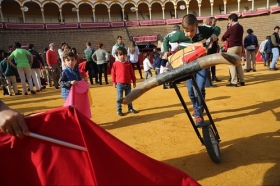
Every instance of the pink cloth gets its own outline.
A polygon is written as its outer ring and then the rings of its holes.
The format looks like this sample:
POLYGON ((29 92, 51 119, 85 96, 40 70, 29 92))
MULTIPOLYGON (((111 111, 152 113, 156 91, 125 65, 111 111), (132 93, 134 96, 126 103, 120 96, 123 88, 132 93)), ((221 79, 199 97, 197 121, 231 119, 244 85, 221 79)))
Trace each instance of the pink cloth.
POLYGON ((91 118, 90 102, 88 94, 89 94, 89 86, 87 82, 85 81, 79 81, 79 82, 71 87, 69 94, 64 104, 64 108, 66 106, 73 106, 82 113, 88 118, 91 118))

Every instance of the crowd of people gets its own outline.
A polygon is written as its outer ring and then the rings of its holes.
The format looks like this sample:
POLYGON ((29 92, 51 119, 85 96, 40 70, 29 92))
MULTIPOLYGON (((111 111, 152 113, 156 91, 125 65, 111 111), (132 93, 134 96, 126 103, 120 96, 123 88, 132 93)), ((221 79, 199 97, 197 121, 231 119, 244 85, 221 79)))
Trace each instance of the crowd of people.
MULTIPOLYGON (((79 81, 87 77, 91 85, 98 84, 102 85, 102 73, 104 76, 105 84, 109 84, 107 73, 107 68, 109 64, 110 55, 115 58, 111 71, 112 84, 117 89, 117 101, 131 92, 131 82, 136 87, 136 79, 134 71, 135 65, 139 72, 140 78, 143 79, 139 58, 140 52, 138 47, 133 40, 127 48, 122 39, 122 36, 118 36, 116 42, 112 48, 112 52, 108 52, 102 48, 105 46, 101 43, 97 44, 97 50, 91 47, 91 42, 87 41, 83 56, 86 62, 79 64, 79 58, 76 48, 72 48, 65 42, 61 42, 58 50, 56 52, 55 43, 50 43, 48 48, 47 46, 41 56, 35 49, 33 44, 29 44, 27 50, 21 48, 21 43, 15 42, 14 47, 10 47, 8 52, 2 51, 0 67, 1 82, 5 90, 3 94, 14 95, 28 95, 28 90, 32 94, 36 94, 46 88, 45 85, 59 89, 60 85, 63 99, 67 98, 70 88, 79 81), (17 80, 20 80, 23 89, 22 93, 17 86, 17 80), (28 84, 29 89, 26 86, 26 81, 28 84), (13 86, 13 93, 10 87, 13 86)), ((246 62, 243 69, 241 64, 237 66, 229 65, 229 78, 230 83, 225 86, 232 87, 245 86, 244 72, 257 71, 255 57, 256 53, 261 53, 264 64, 272 71, 277 70, 276 61, 278 60, 280 43, 279 35, 279 26, 275 26, 273 35, 267 37, 259 46, 257 37, 253 33, 252 29, 247 30, 247 36, 243 39, 243 27, 238 21, 238 16, 234 13, 228 16, 228 27, 226 31, 219 39, 226 43, 222 51, 242 56, 246 53, 246 62)), ((204 24, 200 27, 195 15, 189 14, 183 17, 182 22, 183 31, 179 25, 174 25, 173 31, 164 37, 161 52, 155 47, 152 53, 145 53, 143 61, 143 69, 145 73, 145 79, 152 77, 152 73, 151 69, 154 69, 156 75, 172 69, 170 63, 166 58, 189 44, 207 39, 211 44, 206 55, 210 55, 221 51, 218 42, 221 30, 216 24, 215 17, 210 17, 204 20, 204 24), (151 63, 150 56, 152 55, 153 63, 151 63)), ((205 87, 217 87, 211 83, 222 81, 217 78, 215 66, 198 71, 194 74, 195 80, 203 96, 202 98, 196 97, 193 88, 193 83, 190 78, 186 82, 188 93, 194 109, 192 116, 196 121, 196 126, 203 126, 204 124, 202 99, 204 99, 206 94, 205 87)), ((122 105, 117 103, 116 108, 118 116, 123 116, 122 105)), ((128 106, 128 113, 138 113, 134 109, 131 102, 128 106)), ((167 84, 163 84, 163 88, 167 89, 167 84)), ((168 85, 172 88, 172 82, 168 85)), ((15 133, 8 132, 10 135, 15 133)), ((5 109, 9 108, 4 106, 5 109)))

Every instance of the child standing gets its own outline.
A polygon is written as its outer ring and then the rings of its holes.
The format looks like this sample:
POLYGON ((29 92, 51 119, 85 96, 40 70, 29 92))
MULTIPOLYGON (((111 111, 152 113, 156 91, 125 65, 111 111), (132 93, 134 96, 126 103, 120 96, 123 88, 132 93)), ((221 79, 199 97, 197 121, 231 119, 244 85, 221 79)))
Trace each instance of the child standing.
POLYGON ((16 96, 17 95, 21 95, 21 94, 18 90, 16 79, 15 72, 15 68, 11 66, 7 59, 9 55, 7 52, 3 52, 2 55, 3 59, 0 63, 0 71, 2 71, 2 75, 3 74, 8 85, 7 86, 8 93, 11 97, 12 96, 11 87, 12 84, 13 86, 13 90, 16 96))
POLYGON ((150 62, 149 57, 150 56, 149 53, 145 53, 144 57, 145 57, 144 61, 143 62, 143 68, 145 72, 145 81, 148 77, 149 74, 151 78, 152 77, 152 73, 151 70, 153 67, 150 62))
MULTIPOLYGON (((125 92, 125 96, 129 94, 131 91, 131 80, 133 83, 133 88, 137 87, 136 86, 136 78, 130 62, 127 61, 127 51, 124 47, 120 47, 115 50, 115 54, 112 54, 117 56, 116 60, 113 64, 111 72, 113 86, 118 89, 117 90, 117 100, 121 99, 123 96, 123 92, 125 92)), ((123 116, 122 109, 122 105, 119 103, 117 103, 117 113, 119 116, 123 116)), ((132 103, 128 104, 128 112, 133 113, 137 113, 137 111, 133 109, 132 103)))
POLYGON ((62 71, 59 83, 61 87, 61 90, 62 98, 66 100, 70 91, 71 86, 75 85, 78 81, 82 80, 80 73, 78 69, 79 68, 75 68, 77 63, 77 55, 74 53, 70 51, 65 51, 63 54, 63 63, 65 64, 66 68, 62 71))

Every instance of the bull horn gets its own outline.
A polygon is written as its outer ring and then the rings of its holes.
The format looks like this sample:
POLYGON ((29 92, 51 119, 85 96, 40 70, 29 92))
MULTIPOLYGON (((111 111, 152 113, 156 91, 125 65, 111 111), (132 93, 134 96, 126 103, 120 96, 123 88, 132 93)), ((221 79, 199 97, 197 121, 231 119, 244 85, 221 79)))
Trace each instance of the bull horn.
POLYGON ((173 69, 170 71, 165 72, 156 76, 154 76, 144 81, 129 93, 126 97, 122 98, 116 102, 120 103, 125 104, 128 104, 132 102, 146 92, 151 89, 155 87, 163 84, 167 82, 171 82, 184 77, 189 74, 200 71, 200 70, 216 65, 221 64, 225 64, 232 65, 236 66, 241 63, 241 59, 238 55, 234 54, 224 53, 215 53, 217 54, 213 54, 201 57, 196 60, 173 69))

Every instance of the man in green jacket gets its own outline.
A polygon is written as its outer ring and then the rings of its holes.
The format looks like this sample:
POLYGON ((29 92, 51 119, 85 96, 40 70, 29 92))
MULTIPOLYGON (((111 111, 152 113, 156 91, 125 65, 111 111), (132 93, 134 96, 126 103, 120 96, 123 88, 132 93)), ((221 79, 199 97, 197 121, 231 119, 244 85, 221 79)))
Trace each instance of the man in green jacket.
MULTIPOLYGON (((216 41, 220 33, 220 28, 216 26, 217 27, 198 26, 198 22, 196 16, 192 14, 186 14, 182 20, 182 24, 183 30, 178 31, 171 35, 168 35, 164 38, 163 43, 164 52, 168 52, 168 42, 179 42, 180 48, 184 48, 188 44, 197 42, 201 41, 205 39, 211 38, 212 41, 216 41)), ((196 121, 196 126, 204 126, 203 112, 204 108, 203 107, 202 100, 199 96, 196 98, 194 93, 192 80, 189 79, 185 82, 187 83, 188 93, 189 96, 193 105, 194 111, 192 116, 196 121)), ((193 74, 195 78, 199 88, 204 98, 205 98, 205 87, 206 73, 206 69, 204 69, 194 74, 193 74)))

